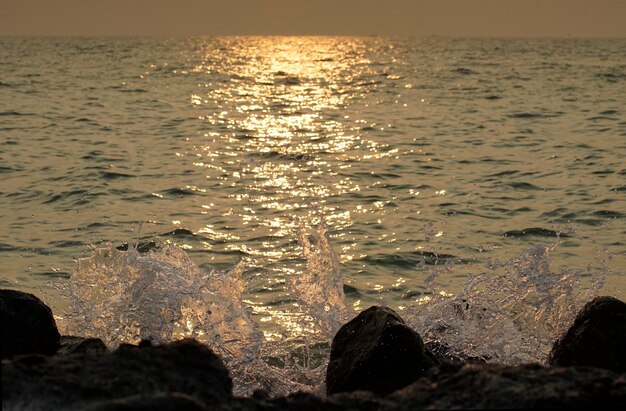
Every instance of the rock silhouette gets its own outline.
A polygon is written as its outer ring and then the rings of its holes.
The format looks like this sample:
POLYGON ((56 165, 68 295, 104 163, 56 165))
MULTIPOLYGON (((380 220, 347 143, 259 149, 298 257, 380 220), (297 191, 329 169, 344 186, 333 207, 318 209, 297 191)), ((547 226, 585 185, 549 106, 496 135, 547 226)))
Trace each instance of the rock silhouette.
POLYGON ((59 347, 60 336, 50 308, 34 295, 14 290, 0 290, 0 320, 2 324, 2 358, 8 358, 16 355, 34 353, 53 355, 59 347))
POLYGON ((46 357, 38 355, 21 356, 2 364, 2 399, 3 409, 82 409, 89 405, 113 401, 110 406, 122 407, 126 403, 134 404, 141 399, 151 404, 152 397, 175 391, 184 397, 168 398, 168 403, 185 402, 188 396, 193 396, 200 402, 208 405, 225 402, 232 397, 232 383, 228 371, 218 357, 207 347, 193 340, 183 340, 160 346, 141 346, 123 345, 114 351, 100 354, 82 353, 63 356, 46 357))
POLYGON ((555 366, 570 366, 577 365, 603 368, 617 372, 626 372, 626 303, 612 297, 597 297, 586 304, 578 314, 573 324, 564 335, 557 339, 549 355, 548 364, 555 366))
POLYGON ((400 316, 390 308, 374 306, 360 313, 361 314, 340 328, 333 340, 326 378, 327 390, 328 394, 361 390, 371 391, 380 395, 385 395, 405 386, 416 380, 429 368, 439 363, 425 347, 418 333, 406 325, 400 316))
POLYGON ((237 398, 232 395, 232 380, 222 360, 206 346, 190 339, 155 346, 146 340, 136 346, 124 344, 114 351, 107 350, 100 339, 69 336, 62 337, 60 346, 49 308, 31 294, 2 290, 1 295, 3 343, 8 332, 20 332, 19 327, 3 318, 16 322, 24 309, 26 321, 35 313, 46 319, 43 333, 37 324, 24 324, 26 339, 19 354, 12 354, 2 361, 2 408, 8 410, 26 409, 39 410, 55 409, 103 411, 140 410, 198 410, 283 411, 324 410, 403 411, 417 409, 517 408, 622 408, 626 400, 626 378, 623 357, 626 304, 612 297, 599 297, 590 302, 582 309, 573 325, 555 344, 550 357, 551 366, 532 364, 513 366, 446 358, 445 347, 440 347, 441 363, 426 349, 419 334, 407 326, 397 313, 386 307, 371 307, 343 326, 333 340, 327 374, 328 397, 324 398, 308 393, 299 393, 275 399, 260 389, 250 398, 237 398), (27 338, 33 338, 40 344, 42 335, 47 336, 45 350, 27 338), (48 355, 54 347, 57 355, 48 355))

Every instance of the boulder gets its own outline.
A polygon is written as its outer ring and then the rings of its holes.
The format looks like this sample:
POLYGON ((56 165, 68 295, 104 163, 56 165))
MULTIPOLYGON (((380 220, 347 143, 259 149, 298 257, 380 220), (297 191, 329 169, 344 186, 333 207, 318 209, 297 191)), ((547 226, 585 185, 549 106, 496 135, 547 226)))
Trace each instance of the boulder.
POLYGON ((67 355, 79 353, 90 353, 94 354, 107 352, 108 350, 106 346, 102 340, 98 338, 93 338, 73 336, 61 336, 60 341, 60 347, 57 352, 58 355, 67 355))
POLYGON ((409 411, 423 409, 503 409, 565 408, 622 409, 626 401, 626 375, 598 368, 580 367, 546 367, 535 364, 515 366, 481 363, 464 364, 447 362, 442 365, 430 368, 415 382, 384 397, 365 391, 357 391, 334 394, 322 399, 308 394, 297 394, 284 398, 278 398, 263 402, 253 401, 241 404, 239 410, 276 410, 285 411, 322 410, 409 411))
POLYGON ((123 409, 144 403, 147 408, 163 393, 179 393, 182 397, 167 398, 170 404, 190 402, 211 406, 232 400, 232 382, 223 363, 208 347, 193 340, 183 340, 161 346, 136 346, 124 345, 114 351, 101 354, 81 353, 65 356, 48 357, 33 355, 15 357, 2 363, 2 399, 3 409, 84 409, 90 406, 103 409, 123 409))
POLYGON ((619 375, 607 370, 585 367, 545 367, 535 364, 508 366, 496 364, 474 363, 472 364, 448 364, 432 369, 417 381, 385 398, 392 406, 383 407, 387 410, 446 409, 497 409, 570 408, 607 409, 622 408, 626 400, 626 380, 624 375, 619 375))
POLYGON ((2 330, 2 359, 18 355, 35 353, 47 355, 53 355, 59 347, 60 336, 50 308, 34 295, 14 290, 2 289, 0 293, 0 318, 2 330))
POLYGON ((190 395, 173 392, 174 393, 159 393, 151 395, 137 395, 114 400, 107 401, 96 403, 84 409, 84 411, 177 411, 181 410, 190 411, 209 411, 210 409, 198 399, 190 395))
POLYGON ((597 297, 586 304, 577 316, 573 324, 564 335, 557 339, 549 355, 548 364, 555 366, 569 366, 580 365, 603 368, 617 372, 626 372, 626 303, 612 297, 597 297))
POLYGON ((328 394, 361 390, 371 391, 380 395, 386 395, 413 382, 422 375, 424 371, 438 363, 433 354, 426 350, 419 334, 409 327, 395 311, 386 307, 374 306, 362 312, 355 318, 340 328, 333 340, 326 377, 326 388, 328 394))

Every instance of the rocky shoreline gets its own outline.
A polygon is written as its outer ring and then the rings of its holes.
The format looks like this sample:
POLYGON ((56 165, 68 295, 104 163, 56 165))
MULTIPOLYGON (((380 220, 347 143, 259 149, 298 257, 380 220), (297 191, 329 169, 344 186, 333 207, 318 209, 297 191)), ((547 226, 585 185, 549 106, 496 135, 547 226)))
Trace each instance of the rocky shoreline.
POLYGON ((250 410, 390 410, 494 408, 622 408, 626 402, 626 303, 611 297, 598 297, 586 304, 569 330, 555 342, 547 365, 531 364, 512 366, 483 362, 479 359, 447 358, 444 348, 431 344, 425 345, 418 333, 409 327, 397 313, 387 307, 371 307, 343 326, 333 340, 326 377, 326 397, 300 392, 286 397, 272 398, 263 390, 257 390, 250 398, 234 397, 232 379, 222 360, 206 346, 190 339, 159 345, 143 342, 137 345, 124 344, 110 352, 100 339, 59 335, 50 308, 33 295, 11 290, 0 290, 0 312, 2 324, 2 407, 6 410, 250 410))

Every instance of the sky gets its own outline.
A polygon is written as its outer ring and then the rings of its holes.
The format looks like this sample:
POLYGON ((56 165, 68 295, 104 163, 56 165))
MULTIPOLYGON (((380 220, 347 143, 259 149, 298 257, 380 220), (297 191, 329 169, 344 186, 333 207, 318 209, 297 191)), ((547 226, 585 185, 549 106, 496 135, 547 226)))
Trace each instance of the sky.
POLYGON ((413 36, 440 35, 447 36, 564 37, 626 37, 626 0, 0 0, 0 35, 77 36, 119 35, 174 36, 207 35, 390 35, 413 36))

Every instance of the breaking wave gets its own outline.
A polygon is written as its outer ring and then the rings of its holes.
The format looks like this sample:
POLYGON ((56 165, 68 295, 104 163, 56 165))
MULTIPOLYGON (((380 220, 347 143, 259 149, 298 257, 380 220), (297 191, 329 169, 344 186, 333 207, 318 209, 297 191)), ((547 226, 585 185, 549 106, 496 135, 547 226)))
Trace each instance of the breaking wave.
MULTIPOLYGON (((472 358, 509 364, 545 361, 555 339, 569 327, 579 309, 602 288, 609 269, 606 261, 601 261, 599 268, 590 266, 583 270, 555 270, 551 267, 550 252, 558 246, 559 242, 550 245, 536 244, 521 255, 509 261, 489 263, 486 271, 470 276, 463 289, 454 296, 438 295, 426 302, 408 310, 408 321, 432 346, 442 350, 447 354, 459 358, 472 358)), ((434 288, 438 278, 447 275, 445 271, 432 270, 426 281, 434 288)))
MULTIPOLYGON (((77 268, 70 281, 71 307, 63 322, 64 333, 100 337, 111 349, 122 343, 136 343, 147 339, 158 343, 192 337, 208 345, 222 357, 231 371, 237 395, 250 395, 255 389, 262 388, 274 397, 302 390, 323 393, 324 374, 331 340, 338 328, 356 314, 346 303, 341 267, 332 248, 326 227, 322 224, 310 234, 300 233, 299 240, 307 268, 288 282, 291 293, 303 313, 301 335, 282 341, 267 341, 249 306, 244 302, 246 266, 241 261, 231 269, 204 271, 195 265, 184 250, 170 244, 160 245, 142 253, 132 246, 123 251, 112 246, 93 249, 91 256, 79 260, 77 268)), ((491 262, 483 273, 469 275, 463 290, 454 295, 444 293, 425 295, 401 311, 401 315, 419 332, 430 347, 460 359, 477 358, 511 364, 544 361, 554 339, 567 327, 582 304, 598 292, 609 270, 606 261, 583 270, 554 270, 551 266, 550 253, 557 244, 537 244, 518 257, 506 262, 491 262)), ((448 275, 458 275, 455 264, 428 267, 423 283, 432 290, 439 289, 438 282, 448 275)))

